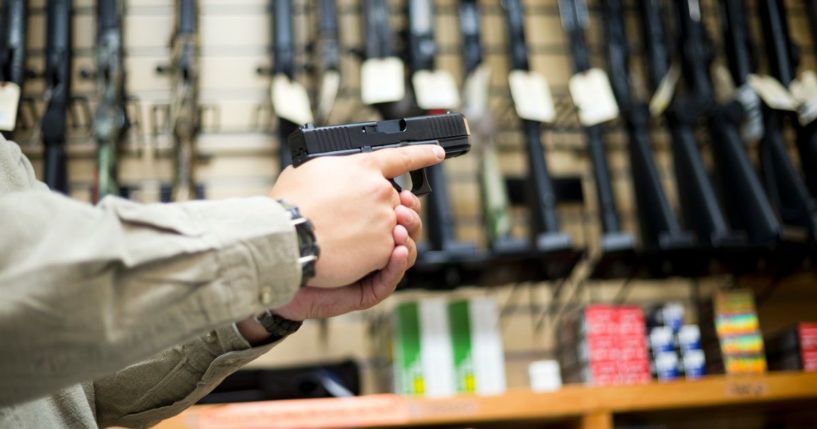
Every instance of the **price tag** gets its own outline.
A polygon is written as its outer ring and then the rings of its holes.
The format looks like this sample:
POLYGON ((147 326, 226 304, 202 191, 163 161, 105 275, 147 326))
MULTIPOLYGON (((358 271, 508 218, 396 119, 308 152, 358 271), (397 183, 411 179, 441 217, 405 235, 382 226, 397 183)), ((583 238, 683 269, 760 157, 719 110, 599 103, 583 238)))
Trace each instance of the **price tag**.
POLYGON ((401 101, 405 95, 405 68, 403 63, 399 58, 393 57, 378 59, 371 59, 364 61, 361 67, 361 99, 366 104, 372 104, 401 101))
POLYGON ((446 71, 442 70, 426 71, 428 70, 422 70, 415 73, 412 77, 412 81, 418 106, 425 110, 442 109, 454 109, 460 106, 460 99, 458 90, 456 84, 452 75, 446 71))
POLYGON ((523 119, 541 122, 553 122, 555 119, 555 109, 551 93, 546 79, 540 73, 518 70, 512 70, 509 74, 509 84, 514 105, 516 111, 518 116, 523 119))
POLYGON ((330 115, 339 91, 340 85, 340 74, 336 71, 328 71, 323 74, 321 85, 319 92, 317 110, 320 117, 324 121, 330 115))
POLYGON ((574 75, 569 82, 569 89, 574 103, 578 109, 579 121, 586 126, 593 126, 616 118, 620 113, 608 77, 604 71, 595 67, 585 72, 574 75))
POLYGON ((466 117, 474 119, 482 118, 487 114, 490 85, 490 69, 485 65, 481 65, 470 75, 465 80, 463 92, 463 112, 466 117))
POLYGON ((714 86, 714 90, 716 94, 716 99, 720 103, 727 103, 733 100, 738 96, 734 81, 729 70, 721 64, 716 64, 711 68, 712 72, 714 86))
POLYGON ((773 109, 780 110, 797 111, 797 102, 781 83, 771 76, 750 74, 747 82, 751 87, 760 97, 766 105, 773 109))
POLYGON ((5 131, 13 131, 16 125, 17 114, 21 93, 20 87, 16 83, 10 82, 0 82, 0 130, 5 131))
POLYGON ((658 117, 667 109, 674 96, 675 89, 680 77, 680 67, 674 62, 667 73, 662 79, 656 91, 650 101, 649 106, 650 112, 653 117, 658 117))
POLYGON ((299 125, 310 123, 314 121, 308 96, 305 88, 298 81, 292 81, 286 76, 281 74, 273 76, 272 95, 273 108, 277 116, 288 120, 299 125))
POLYGON ((817 119, 817 74, 813 71, 809 70, 804 72, 790 84, 790 91, 792 95, 799 103, 798 114, 799 120, 802 125, 806 125, 817 119))

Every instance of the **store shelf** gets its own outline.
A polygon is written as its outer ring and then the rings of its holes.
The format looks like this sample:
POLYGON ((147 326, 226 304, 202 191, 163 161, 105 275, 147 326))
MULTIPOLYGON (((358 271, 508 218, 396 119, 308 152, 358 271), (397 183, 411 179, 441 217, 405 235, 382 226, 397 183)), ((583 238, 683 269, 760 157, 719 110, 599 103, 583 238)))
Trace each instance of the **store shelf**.
POLYGON ((378 395, 341 399, 318 399, 197 406, 158 425, 159 429, 245 429, 290 427, 403 427, 450 424, 471 424, 516 421, 576 420, 580 427, 588 429, 611 428, 614 414, 729 406, 817 399, 817 373, 777 373, 759 376, 712 376, 696 381, 682 381, 641 385, 599 387, 567 386, 554 393, 535 393, 523 390, 510 391, 501 396, 487 397, 464 395, 448 398, 413 398, 394 395, 378 395))

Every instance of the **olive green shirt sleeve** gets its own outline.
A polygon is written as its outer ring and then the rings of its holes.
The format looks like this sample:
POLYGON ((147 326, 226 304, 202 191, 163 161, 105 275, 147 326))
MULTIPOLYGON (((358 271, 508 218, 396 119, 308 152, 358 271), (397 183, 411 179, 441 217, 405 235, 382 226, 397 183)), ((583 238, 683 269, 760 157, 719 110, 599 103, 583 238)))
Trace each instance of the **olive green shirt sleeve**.
POLYGON ((100 378, 93 383, 93 390, 95 399, 96 419, 100 427, 116 426, 133 427, 148 427, 177 414, 194 404, 211 391, 230 374, 268 351, 278 343, 252 348, 238 332, 234 323, 212 331, 184 344, 176 346, 140 363, 132 365, 114 374, 100 378))
MULTIPOLYGON (((147 407, 160 407, 183 400, 209 380, 221 378, 267 348, 251 349, 234 330, 233 322, 288 302, 300 284, 297 239, 285 210, 273 200, 265 197, 228 200, 143 205, 118 198, 107 198, 96 207, 49 192, 33 178, 32 168, 15 144, 0 140, 0 336, 0 406, 26 401, 78 383, 96 380, 100 393, 111 394, 106 386, 138 385, 139 378, 168 386, 169 396, 140 402, 147 407), (199 372, 178 371, 170 378, 133 370, 144 361, 142 367, 160 371, 164 367, 196 366, 199 372), (216 329, 216 346, 206 343, 206 332, 216 329), (231 364, 224 365, 231 353, 245 353, 231 364)), ((145 411, 138 407, 118 410, 121 415, 145 411)), ((97 393, 97 402, 106 406, 111 403, 97 393)), ((113 415, 118 411, 97 410, 100 414, 113 415)))

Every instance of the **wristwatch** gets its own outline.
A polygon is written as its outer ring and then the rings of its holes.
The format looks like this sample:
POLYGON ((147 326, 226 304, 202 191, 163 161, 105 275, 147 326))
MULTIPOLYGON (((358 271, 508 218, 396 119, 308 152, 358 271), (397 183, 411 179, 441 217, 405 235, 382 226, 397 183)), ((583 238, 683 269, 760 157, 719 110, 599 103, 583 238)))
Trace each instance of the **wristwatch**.
POLYGON ((299 252, 300 256, 298 260, 300 264, 302 273, 301 287, 305 286, 309 280, 315 276, 316 270, 316 263, 320 254, 320 249, 316 241, 313 224, 306 217, 302 216, 298 207, 279 199, 278 202, 290 215, 290 222, 295 228, 298 240, 299 252))
POLYGON ((277 341, 297 331, 302 326, 303 322, 301 321, 293 321, 277 315, 268 310, 255 318, 258 323, 263 326, 272 337, 272 341, 277 341))

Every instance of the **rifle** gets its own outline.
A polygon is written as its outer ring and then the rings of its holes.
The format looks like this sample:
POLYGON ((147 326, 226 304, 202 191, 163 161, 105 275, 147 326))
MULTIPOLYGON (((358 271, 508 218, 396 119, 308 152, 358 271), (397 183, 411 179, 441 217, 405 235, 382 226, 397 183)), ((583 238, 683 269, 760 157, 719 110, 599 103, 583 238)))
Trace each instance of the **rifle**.
MULTIPOLYGON (((272 40, 274 65, 272 71, 273 75, 281 75, 292 81, 295 77, 295 42, 293 26, 292 0, 273 0, 272 26, 273 30, 272 40)), ((278 115, 278 124, 279 157, 281 170, 292 163, 292 157, 285 143, 289 135, 299 129, 297 124, 278 115)))
POLYGON ((44 181, 53 191, 69 194, 69 187, 67 173, 67 159, 65 150, 66 132, 66 117, 70 103, 72 59, 71 49, 72 33, 72 0, 47 0, 47 11, 46 67, 45 72, 47 106, 41 122, 41 126, 44 149, 44 181))
POLYGON ((462 44, 464 75, 463 91, 464 95, 463 110, 473 130, 472 144, 476 149, 479 156, 479 185, 482 209, 489 246, 495 252, 514 251, 527 244, 513 239, 511 233, 512 224, 506 184, 500 168, 494 140, 494 123, 488 105, 490 78, 488 70, 482 68, 483 58, 480 36, 481 28, 479 7, 476 0, 461 0, 459 4, 460 29, 462 34, 462 44))
POLYGON ((644 247, 650 249, 667 250, 690 247, 693 241, 692 236, 684 230, 671 207, 661 181, 649 140, 649 110, 646 103, 634 99, 630 91, 629 71, 630 55, 625 24, 623 2, 619 0, 607 0, 602 2, 607 46, 607 59, 611 84, 621 113, 624 118, 630 141, 628 146, 641 234, 644 247))
MULTIPOLYGON (((387 0, 362 0, 364 28, 363 36, 364 46, 361 57, 365 60, 378 60, 395 59, 401 61, 395 54, 393 45, 389 6, 387 0)), ((393 118, 416 115, 423 112, 415 107, 412 91, 405 91, 406 84, 402 79, 399 83, 403 97, 395 101, 381 102, 373 104, 383 118, 393 118)))
MULTIPOLYGON (((632 253, 634 245, 634 239, 630 234, 622 231, 611 180, 604 141, 604 129, 602 124, 582 126, 586 137, 596 188, 597 202, 602 230, 601 247, 603 258, 608 255, 632 253)), ((568 36, 570 53, 575 73, 582 73, 591 69, 591 64, 589 52, 585 42, 585 31, 588 24, 588 12, 584 0, 559 0, 559 9, 562 26, 568 36)), ((604 266, 607 261, 600 261, 596 268, 604 266)))
MULTIPOLYGON (((560 231, 560 221, 557 205, 558 201, 553 180, 550 174, 541 139, 542 123, 528 119, 520 119, 525 138, 525 149, 527 153, 526 197, 530 212, 530 239, 532 246, 537 252, 546 256, 544 274, 546 278, 560 278, 566 276, 578 260, 581 252, 573 249, 572 237, 560 231), (560 258, 556 258, 556 253, 564 256, 560 258)), ((529 71, 528 49, 525 38, 524 17, 523 5, 520 0, 505 0, 503 4, 508 32, 508 50, 511 70, 529 71)))
POLYGON ((340 60, 340 48, 335 0, 319 0, 319 18, 318 51, 322 61, 322 76, 320 89, 318 96, 317 111, 322 122, 326 124, 336 96, 340 82, 339 66, 340 60))
MULTIPOLYGON (((22 90, 26 74, 26 39, 28 8, 27 0, 7 0, 0 3, 0 82, 13 82, 22 90)), ((6 131, 2 133, 6 138, 11 139, 12 131, 6 131)))
POLYGON ((679 2, 673 2, 678 33, 678 51, 681 55, 683 78, 691 98, 685 109, 691 112, 702 112, 708 126, 714 144, 710 145, 713 153, 727 210, 734 225, 745 231, 753 244, 766 246, 779 243, 782 237, 782 228, 765 193, 746 151, 738 130, 743 109, 737 100, 721 106, 715 100, 713 83, 709 71, 714 55, 710 39, 703 25, 701 9, 697 0, 679 2))
MULTIPOLYGON (((431 248, 420 255, 422 262, 439 263, 471 258, 476 254, 476 248, 473 244, 461 242, 456 239, 456 222, 451 207, 445 172, 440 164, 426 168, 427 182, 434 191, 428 198, 426 210, 428 239, 431 248)), ((434 10, 433 0, 407 0, 408 34, 407 38, 410 69, 412 73, 425 70, 434 70, 436 49, 433 30, 434 10)))
MULTIPOLYGON (((686 222, 695 232, 699 241, 717 248, 740 244, 743 240, 731 228, 719 203, 717 194, 705 168, 702 157, 696 141, 694 130, 697 118, 691 113, 692 101, 688 98, 678 95, 664 115, 670 129, 672 150, 676 180, 681 207, 686 222)), ((652 90, 656 91, 662 81, 669 73, 672 54, 669 50, 669 38, 665 30, 664 13, 660 0, 644 0, 638 2, 646 55, 647 75, 652 90)))
POLYGON ((200 117, 198 84, 199 72, 198 19, 198 0, 176 0, 176 17, 175 30, 171 41, 172 63, 168 69, 158 68, 159 72, 170 71, 172 80, 170 112, 170 121, 174 139, 173 161, 174 165, 174 176, 170 189, 162 189, 162 200, 184 201, 203 197, 203 189, 197 185, 195 177, 196 141, 200 128, 200 117))
POLYGON ((117 159, 118 151, 124 141, 130 124, 127 113, 125 82, 124 47, 122 20, 123 3, 119 0, 97 0, 97 69, 96 76, 99 94, 101 98, 94 119, 94 132, 97 143, 95 181, 92 193, 92 197, 95 202, 110 194, 119 196, 120 190, 118 182, 117 159))
MULTIPOLYGON (((767 55, 770 74, 776 78, 784 87, 789 88, 795 76, 799 60, 799 50, 790 37, 789 28, 785 13, 785 7, 783 2, 764 0, 757 1, 761 22, 761 26, 767 55)), ((812 196, 817 198, 817 122, 813 121, 805 126, 795 120, 796 141, 802 172, 807 186, 812 196)), ((810 0, 806 2, 806 9, 812 35, 817 36, 817 4, 810 0)), ((817 44, 817 37, 812 40, 817 44)))
MULTIPOLYGON (((764 132, 760 149, 760 158, 765 178, 767 191, 776 208, 777 212, 784 223, 806 228, 813 239, 817 238, 817 207, 809 194, 805 184, 797 172, 790 158, 783 138, 782 129, 785 118, 783 114, 764 105, 761 111, 764 132)), ((732 78, 738 88, 747 86, 750 74, 755 72, 756 65, 752 56, 754 50, 748 28, 744 0, 726 0, 721 3, 721 13, 724 38, 732 78)))

